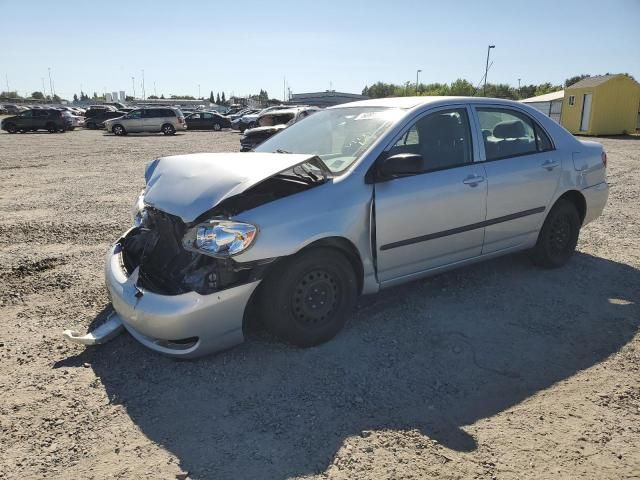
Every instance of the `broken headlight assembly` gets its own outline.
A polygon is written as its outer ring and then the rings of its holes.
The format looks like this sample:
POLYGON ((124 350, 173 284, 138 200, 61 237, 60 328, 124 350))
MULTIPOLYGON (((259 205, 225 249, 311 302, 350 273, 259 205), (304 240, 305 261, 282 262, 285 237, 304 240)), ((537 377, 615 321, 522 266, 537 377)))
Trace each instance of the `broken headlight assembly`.
POLYGON ((238 254, 248 249, 255 239, 258 230, 256 226, 248 223, 234 221, 222 219, 213 219, 209 221, 198 225, 187 232, 183 240, 183 246, 187 249, 215 257, 222 258, 227 258, 238 254))

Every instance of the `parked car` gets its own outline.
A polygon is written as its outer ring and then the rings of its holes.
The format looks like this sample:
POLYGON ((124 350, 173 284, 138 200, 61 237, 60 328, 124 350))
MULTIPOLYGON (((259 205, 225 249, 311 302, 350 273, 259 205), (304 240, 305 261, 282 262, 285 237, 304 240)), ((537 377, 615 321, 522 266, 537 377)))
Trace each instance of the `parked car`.
POLYGON ((272 136, 291 125, 303 119, 319 110, 319 107, 298 107, 296 108, 289 108, 278 110, 273 110, 259 116, 257 122, 260 126, 250 129, 244 131, 244 135, 240 138, 241 150, 243 152, 250 151, 272 136))
POLYGON ((232 121, 243 116, 247 114, 257 113, 261 110, 255 109, 246 108, 246 109, 241 110, 236 113, 232 114, 224 114, 232 121))
POLYGON ((237 118, 232 121, 232 128, 241 132, 249 128, 254 128, 258 126, 258 118, 263 115, 269 112, 291 108, 303 106, 304 105, 278 105, 274 106, 268 107, 256 113, 249 113, 237 118))
POLYGON ((105 128, 104 122, 108 120, 122 117, 127 114, 127 112, 106 110, 105 111, 93 114, 94 115, 85 118, 85 128, 92 129, 100 129, 105 128))
POLYGON ((74 110, 66 109, 62 109, 62 114, 65 119, 67 130, 73 131, 75 128, 84 126, 85 121, 84 117, 75 114, 74 110))
POLYGON ((6 104, 2 106, 6 112, 11 115, 16 115, 26 110, 24 107, 12 104, 6 104))
POLYGON ((230 120, 216 112, 196 112, 186 116, 185 119, 188 129, 193 130, 210 130, 219 131, 223 128, 230 128, 231 124, 230 120))
POLYGON ((185 119, 182 113, 178 108, 170 107, 147 107, 134 110, 121 117, 104 121, 105 128, 116 135, 125 135, 129 133, 150 132, 161 132, 167 135, 173 135, 179 130, 186 130, 187 126, 185 119))
POLYGON ((242 342, 244 321, 255 317, 279 337, 300 347, 316 345, 335 337, 348 318, 359 294, 369 294, 398 284, 501 255, 527 250, 536 264, 552 269, 567 264, 574 252, 581 227, 599 217, 607 201, 606 156, 601 144, 577 139, 550 118, 523 103, 473 97, 405 97, 361 101, 325 109, 271 137, 251 153, 223 153, 180 155, 153 160, 145 170, 146 186, 134 205, 134 225, 112 247, 106 259, 106 284, 115 313, 100 329, 85 336, 67 330, 67 338, 82 343, 100 342, 123 326, 146 347, 170 356, 188 358, 225 349, 242 342))
POLYGON ((88 108, 85 112, 85 117, 92 117, 103 113, 107 111, 112 111, 110 112, 117 111, 115 107, 107 105, 92 105, 88 107, 88 108))
POLYGON ((64 132, 68 129, 68 124, 61 110, 50 108, 40 108, 27 110, 22 112, 17 115, 5 118, 1 123, 0 128, 10 133, 44 130, 51 132, 49 133, 64 132))

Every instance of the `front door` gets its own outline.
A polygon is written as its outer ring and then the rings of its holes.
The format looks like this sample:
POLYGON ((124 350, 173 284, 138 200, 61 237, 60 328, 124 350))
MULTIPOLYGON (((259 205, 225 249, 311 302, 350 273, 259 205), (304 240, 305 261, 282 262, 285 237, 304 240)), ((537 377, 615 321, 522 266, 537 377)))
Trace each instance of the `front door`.
POLYGON ((580 131, 587 132, 589 128, 590 113, 592 100, 592 94, 583 94, 582 113, 581 118, 580 131))
POLYGON ((144 130, 143 121, 143 109, 135 110, 128 113, 124 118, 123 122, 125 129, 129 132, 140 132, 144 130))
POLYGON ((416 153, 422 155, 423 167, 421 173, 377 182, 375 186, 375 227, 378 279, 382 284, 481 255, 486 207, 487 185, 483 165, 474 162, 472 140, 467 109, 462 107, 439 110, 421 117, 405 132, 397 143, 386 153, 387 157, 400 153, 416 153))
POLYGON ((560 179, 562 158, 554 148, 549 138, 539 124, 523 112, 513 109, 504 108, 476 107, 478 123, 483 133, 485 156, 485 168, 488 184, 487 207, 487 215, 484 244, 482 253, 486 254, 519 246, 534 239, 546 215, 554 196, 560 179))

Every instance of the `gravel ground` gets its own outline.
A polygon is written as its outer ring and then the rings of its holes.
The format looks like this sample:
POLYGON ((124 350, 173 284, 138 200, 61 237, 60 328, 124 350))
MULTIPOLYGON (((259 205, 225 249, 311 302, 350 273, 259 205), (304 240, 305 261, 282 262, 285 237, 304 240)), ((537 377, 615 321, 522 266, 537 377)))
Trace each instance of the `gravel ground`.
POLYGON ((605 215, 582 231, 578 254, 567 267, 549 272, 533 267, 524 255, 511 256, 395 288, 364 299, 342 333, 329 343, 306 351, 281 344, 260 331, 252 332, 247 342, 233 350, 196 361, 173 361, 147 350, 125 333, 107 345, 87 349, 63 342, 61 330, 72 327, 82 330, 102 320, 109 306, 103 285, 103 257, 110 243, 130 225, 129 208, 143 184, 143 165, 159 155, 208 151, 238 151, 238 134, 230 132, 116 137, 95 131, 77 131, 64 134, 0 135, 0 319, 0 479, 30 478, 273 479, 499 478, 609 479, 640 478, 640 137, 601 139, 609 154, 611 193, 605 215))

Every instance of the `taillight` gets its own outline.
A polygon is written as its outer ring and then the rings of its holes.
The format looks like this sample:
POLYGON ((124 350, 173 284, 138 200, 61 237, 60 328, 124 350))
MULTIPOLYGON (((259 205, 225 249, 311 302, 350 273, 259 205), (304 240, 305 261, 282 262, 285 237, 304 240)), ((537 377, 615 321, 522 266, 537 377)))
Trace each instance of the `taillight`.
POLYGON ((604 167, 606 168, 607 166, 607 156, 606 152, 603 151, 601 155, 602 162, 604 167))
POLYGON ((180 124, 184 123, 184 117, 178 117, 178 123, 180 124))

